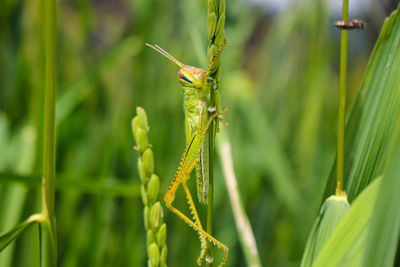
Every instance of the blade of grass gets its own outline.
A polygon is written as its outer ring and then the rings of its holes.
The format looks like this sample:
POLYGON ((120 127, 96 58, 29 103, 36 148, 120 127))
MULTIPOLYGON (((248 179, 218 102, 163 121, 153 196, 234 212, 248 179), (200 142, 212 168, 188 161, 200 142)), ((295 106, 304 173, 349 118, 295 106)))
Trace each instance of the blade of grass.
POLYGON ((220 156, 222 166, 226 185, 228 192, 235 220, 237 232, 239 236, 239 238, 246 260, 247 266, 256 267, 262 267, 255 239, 250 222, 246 214, 244 206, 239 191, 233 167, 231 147, 224 129, 222 129, 217 144, 217 149, 220 156))
POLYGON ((0 236, 0 253, 6 247, 13 241, 21 235, 27 228, 33 224, 33 223, 42 221, 42 217, 41 214, 35 214, 31 216, 26 220, 20 223, 10 230, 4 234, 0 236))
POLYGON ((395 255, 397 246, 399 240, 400 220, 400 193, 400 137, 399 133, 400 121, 400 117, 399 115, 395 133, 391 145, 391 151, 388 155, 392 155, 391 159, 388 163, 388 167, 385 169, 383 181, 378 193, 379 197, 377 200, 372 217, 369 232, 363 265, 367 267, 380 266, 394 266, 395 255))

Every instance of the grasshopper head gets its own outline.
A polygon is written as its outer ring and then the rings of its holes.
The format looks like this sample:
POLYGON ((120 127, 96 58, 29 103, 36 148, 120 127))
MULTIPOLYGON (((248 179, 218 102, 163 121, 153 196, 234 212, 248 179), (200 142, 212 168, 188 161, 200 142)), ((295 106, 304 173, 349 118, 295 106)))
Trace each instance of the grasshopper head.
POLYGON ((179 81, 183 86, 194 87, 192 88, 202 89, 206 83, 207 81, 207 75, 205 71, 203 69, 190 66, 183 66, 177 73, 179 81))

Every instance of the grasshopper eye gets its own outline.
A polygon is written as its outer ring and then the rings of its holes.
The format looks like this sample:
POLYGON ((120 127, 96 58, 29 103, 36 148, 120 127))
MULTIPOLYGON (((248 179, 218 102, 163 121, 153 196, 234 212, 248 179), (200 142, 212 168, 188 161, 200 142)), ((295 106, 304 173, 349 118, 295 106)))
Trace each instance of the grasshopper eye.
POLYGON ((192 83, 192 81, 191 81, 185 76, 183 76, 182 79, 190 83, 192 83))
POLYGON ((179 71, 178 72, 178 77, 183 80, 189 83, 192 83, 192 81, 185 76, 183 72, 179 71))

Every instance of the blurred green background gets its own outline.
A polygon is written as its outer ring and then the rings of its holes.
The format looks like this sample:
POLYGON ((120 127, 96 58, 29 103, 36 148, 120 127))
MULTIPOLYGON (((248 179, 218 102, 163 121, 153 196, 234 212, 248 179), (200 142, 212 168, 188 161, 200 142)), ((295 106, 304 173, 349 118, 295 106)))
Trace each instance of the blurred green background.
MULTIPOLYGON (((146 238, 142 215, 143 209, 138 190, 137 158, 130 126, 137 105, 144 107, 149 117, 150 139, 155 156, 156 172, 161 178, 161 193, 166 191, 175 173, 185 145, 182 93, 176 77, 177 67, 160 55, 145 46, 145 42, 158 44, 185 64, 205 67, 207 39, 207 1, 125 0, 63 0, 59 2, 57 114, 57 180, 56 209, 59 250, 59 266, 146 266, 146 238), (120 191, 108 185, 129 185, 120 191)), ((263 266, 298 266, 307 237, 318 211, 327 177, 335 158, 340 32, 331 25, 340 18, 341 1, 306 0, 302 1, 237 1, 227 1, 226 36, 228 44, 222 52, 221 103, 230 110, 225 117, 230 123, 226 129, 232 143, 234 165, 240 190, 255 236, 263 266)), ((42 0, 1 0, 0 9, 0 233, 40 209, 40 178, 42 169, 43 87, 43 33, 40 13, 42 0)), ((355 96, 367 61, 384 19, 397 5, 399 1, 350 1, 350 16, 367 21, 367 30, 351 32, 349 39, 349 108, 355 96)), ((215 182, 215 237, 231 248, 227 266, 245 266, 220 166, 217 159, 215 182)), ((164 215, 168 229, 168 266, 194 266, 201 247, 197 234, 166 209, 164 215)), ((0 254, 0 266, 39 266, 38 227, 33 227, 10 247, 0 254)), ((183 194, 179 191, 176 202, 178 208, 188 212, 183 194)), ((189 183, 195 193, 195 178, 189 183)), ((214 250, 217 259, 222 256, 221 251, 214 250)), ((204 220, 205 206, 201 211, 204 220)))

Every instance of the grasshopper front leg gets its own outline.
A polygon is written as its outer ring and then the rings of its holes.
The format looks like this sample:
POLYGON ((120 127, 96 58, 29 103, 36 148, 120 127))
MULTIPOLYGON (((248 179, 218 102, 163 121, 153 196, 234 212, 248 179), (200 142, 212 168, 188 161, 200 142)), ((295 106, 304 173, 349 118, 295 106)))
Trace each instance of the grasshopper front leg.
MULTIPOLYGON (((193 134, 193 136, 188 143, 185 149, 185 151, 181 160, 176 174, 164 198, 167 207, 176 214, 196 231, 200 234, 202 251, 198 259, 199 266, 205 255, 206 243, 206 238, 224 250, 224 256, 220 266, 222 266, 226 261, 229 249, 223 244, 205 231, 203 230, 196 208, 189 190, 187 187, 186 182, 190 177, 191 172, 197 163, 197 157, 200 151, 201 145, 204 139, 206 133, 211 124, 215 119, 222 120, 221 116, 227 112, 225 109, 224 112, 219 112, 214 114, 210 117, 205 125, 205 127, 200 127, 198 132, 193 134), (182 184, 194 217, 195 223, 185 215, 174 207, 171 205, 175 197, 175 193, 181 183, 182 184)), ((204 124, 200 123, 201 126, 204 124)))

